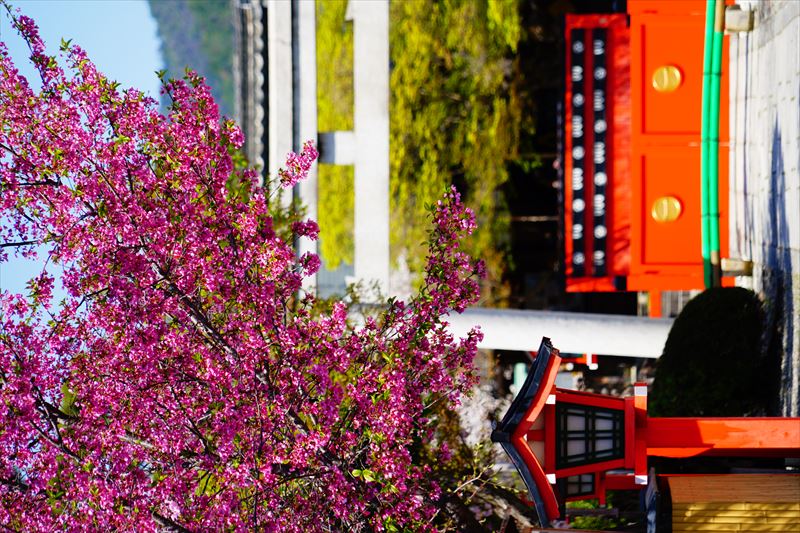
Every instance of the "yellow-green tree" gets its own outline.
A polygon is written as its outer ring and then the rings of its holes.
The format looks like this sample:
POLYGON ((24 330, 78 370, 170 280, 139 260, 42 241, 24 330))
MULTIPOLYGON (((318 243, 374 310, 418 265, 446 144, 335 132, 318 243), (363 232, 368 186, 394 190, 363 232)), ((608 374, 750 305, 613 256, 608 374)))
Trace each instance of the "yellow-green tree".
MULTIPOLYGON (((403 255, 413 273, 423 265, 427 209, 451 183, 457 185, 476 214, 480 226, 466 248, 486 261, 489 278, 483 294, 492 304, 502 303, 506 295, 502 280, 509 263, 508 253, 510 217, 501 188, 508 178, 507 163, 517 158, 521 109, 511 87, 515 54, 521 33, 517 0, 476 1, 472 0, 392 1, 390 11, 391 90, 390 94, 391 238, 393 259, 403 255)), ((319 127, 321 131, 352 128, 352 26, 344 22, 345 1, 323 0, 317 2, 318 87, 319 127)), ((320 166, 320 225, 322 229, 322 254, 329 269, 352 260, 353 183, 352 168, 320 166)))
MULTIPOLYGON (((316 5, 317 21, 317 72, 318 94, 318 131, 352 130, 353 126, 353 24, 345 22, 346 1, 333 0, 329 1, 318 1, 316 5)), ((320 251, 327 268, 335 269, 342 263, 352 264, 354 249, 353 233, 354 211, 354 181, 353 167, 319 163, 318 222, 322 230, 320 241, 320 251)))
POLYGON ((479 226, 467 248, 486 261, 489 280, 484 295, 497 304, 503 301, 502 277, 507 267, 510 217, 501 189, 508 178, 506 164, 517 156, 520 115, 520 107, 511 90, 514 54, 521 34, 516 0, 477 1, 467 0, 396 1, 391 4, 390 48, 393 67, 391 75, 391 124, 390 129, 392 234, 393 252, 405 252, 412 271, 419 270, 423 256, 425 210, 449 184, 454 183, 465 193, 467 203, 475 211, 479 226))

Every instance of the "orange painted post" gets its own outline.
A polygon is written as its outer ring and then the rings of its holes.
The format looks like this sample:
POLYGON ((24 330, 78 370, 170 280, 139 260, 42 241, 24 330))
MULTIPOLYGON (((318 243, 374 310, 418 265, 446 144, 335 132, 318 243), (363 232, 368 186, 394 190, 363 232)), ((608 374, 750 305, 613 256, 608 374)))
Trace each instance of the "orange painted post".
POLYGON ((598 501, 599 506, 605 507, 607 503, 606 492, 606 472, 599 472, 595 474, 596 485, 595 490, 597 495, 598 501))
POLYGON ((634 463, 634 480, 636 485, 647 485, 648 481, 647 446, 646 438, 649 426, 649 420, 647 416, 647 383, 635 383, 634 388, 635 424, 634 463))
POLYGON ((635 401, 634 397, 626 397, 624 401, 625 433, 625 465, 623 467, 632 471, 635 465, 634 461, 635 453, 636 432, 635 417, 635 401))
POLYGON ((649 316, 653 318, 658 318, 662 317, 662 290, 651 290, 648 295, 649 299, 649 316))
MULTIPOLYGON (((544 466, 546 474, 555 474, 556 468, 556 447, 555 443, 556 423, 555 404, 551 402, 544 405, 545 419, 545 432, 549 437, 546 443, 545 452, 545 464, 544 466)), ((548 400, 551 398, 548 395, 548 400)))
POLYGON ((676 458, 683 458, 697 456, 800 457, 800 418, 648 418, 645 438, 647 449, 647 455, 676 458))

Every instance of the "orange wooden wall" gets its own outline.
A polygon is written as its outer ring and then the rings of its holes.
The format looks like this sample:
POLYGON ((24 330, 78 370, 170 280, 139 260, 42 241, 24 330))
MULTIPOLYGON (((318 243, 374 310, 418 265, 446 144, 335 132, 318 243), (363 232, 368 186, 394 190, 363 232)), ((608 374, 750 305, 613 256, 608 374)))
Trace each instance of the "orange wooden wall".
MULTIPOLYGON (((700 235, 700 139, 705 13, 705 0, 685 0, 669 2, 657 0, 628 0, 629 18, 622 15, 571 15, 567 17, 567 67, 565 139, 565 254, 568 291, 645 291, 702 289, 704 285, 700 235), (608 184, 605 191, 607 207, 606 267, 600 272, 593 270, 591 262, 592 242, 592 162, 585 160, 583 191, 573 191, 573 142, 570 34, 576 28, 586 28, 586 36, 595 27, 608 27, 608 101, 609 131, 606 138, 608 145, 608 184), (681 73, 681 83, 675 90, 667 92, 655 90, 653 73, 662 66, 673 66, 681 73), (654 202, 663 197, 676 198, 681 206, 681 214, 675 221, 658 221, 651 215, 654 202), (576 194, 585 200, 587 212, 578 219, 572 207, 576 194), (574 252, 579 248, 585 251, 585 265, 578 269, 574 263, 574 252), (580 241, 573 240, 574 222, 583 224, 585 238, 580 241)), ((728 256, 728 49, 726 37, 722 62, 719 191, 721 256, 728 256)), ((586 152, 591 153, 592 133, 590 109, 583 112, 586 152)), ((588 79, 587 93, 591 92, 592 81, 588 79)))

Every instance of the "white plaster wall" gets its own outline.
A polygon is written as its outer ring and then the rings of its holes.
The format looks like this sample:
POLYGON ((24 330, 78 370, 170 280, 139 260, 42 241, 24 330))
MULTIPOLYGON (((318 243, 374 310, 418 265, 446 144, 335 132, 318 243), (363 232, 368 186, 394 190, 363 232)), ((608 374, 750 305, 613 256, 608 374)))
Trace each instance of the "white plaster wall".
POLYGON ((800 169, 800 0, 747 0, 738 2, 742 9, 755 11, 753 32, 732 34, 730 40, 730 71, 731 161, 730 188, 731 223, 730 244, 731 256, 753 260, 754 276, 737 278, 737 284, 758 291, 767 305, 768 327, 767 336, 776 331, 773 339, 765 338, 765 342, 779 342, 783 345, 782 382, 783 387, 782 408, 784 416, 798 416, 800 409, 800 169))

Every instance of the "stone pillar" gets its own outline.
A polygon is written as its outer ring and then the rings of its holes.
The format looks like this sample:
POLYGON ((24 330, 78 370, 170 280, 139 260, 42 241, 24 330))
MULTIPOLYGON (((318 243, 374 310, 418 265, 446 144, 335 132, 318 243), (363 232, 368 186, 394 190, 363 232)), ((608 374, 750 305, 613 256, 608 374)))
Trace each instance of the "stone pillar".
POLYGON ((377 0, 367 2, 349 1, 346 18, 354 23, 354 86, 355 166, 354 275, 357 280, 377 284, 383 294, 388 294, 390 265, 389 254, 389 37, 388 30, 389 8, 388 0, 377 0))
MULTIPOLYGON (((294 137, 293 141, 295 152, 301 150, 303 143, 309 140, 317 143, 318 132, 316 58, 316 5, 314 1, 293 0, 294 56, 294 137)), ((298 184, 295 192, 299 197, 300 202, 306 207, 307 217, 316 220, 318 219, 318 179, 317 164, 311 167, 308 178, 298 184)), ((297 244, 298 256, 308 252, 318 253, 316 241, 302 237, 297 244)), ((314 291, 316 287, 316 275, 304 279, 304 290, 314 291)))
MULTIPOLYGON (((237 80, 241 85, 236 117, 241 119, 247 141, 246 150, 251 163, 262 164, 265 175, 274 175, 283 164, 288 151, 299 151, 306 140, 318 140, 322 161, 335 164, 353 164, 355 168, 354 278, 369 285, 376 283, 383 294, 388 294, 390 265, 389 250, 389 0, 349 2, 346 18, 354 23, 354 131, 318 134, 316 91, 316 3, 309 0, 238 0, 237 34, 239 38, 237 80)), ((317 169, 315 165, 307 180, 299 185, 293 192, 307 208, 308 217, 316 219, 318 215, 317 169)), ((318 251, 315 243, 302 238, 297 244, 299 254, 318 251)), ((283 204, 288 205, 293 195, 283 193, 283 204)), ((311 291, 316 281, 308 280, 305 288, 311 291)))
MULTIPOLYGON (((286 156, 294 147, 294 97, 293 92, 294 78, 293 67, 292 2, 277 0, 266 0, 264 5, 267 12, 266 42, 267 50, 268 73, 266 82, 267 92, 267 123, 268 136, 267 159, 265 173, 275 177, 278 169, 284 164, 286 156)), ((282 196, 284 206, 290 204, 292 199, 291 193, 287 190, 282 196)))
POLYGON ((245 137, 243 151, 251 165, 261 168, 265 167, 264 147, 263 143, 265 110, 264 99, 264 49, 262 20, 263 12, 260 2, 247 0, 231 0, 232 5, 237 51, 233 66, 233 73, 236 96, 234 107, 234 119, 241 128, 245 137))

